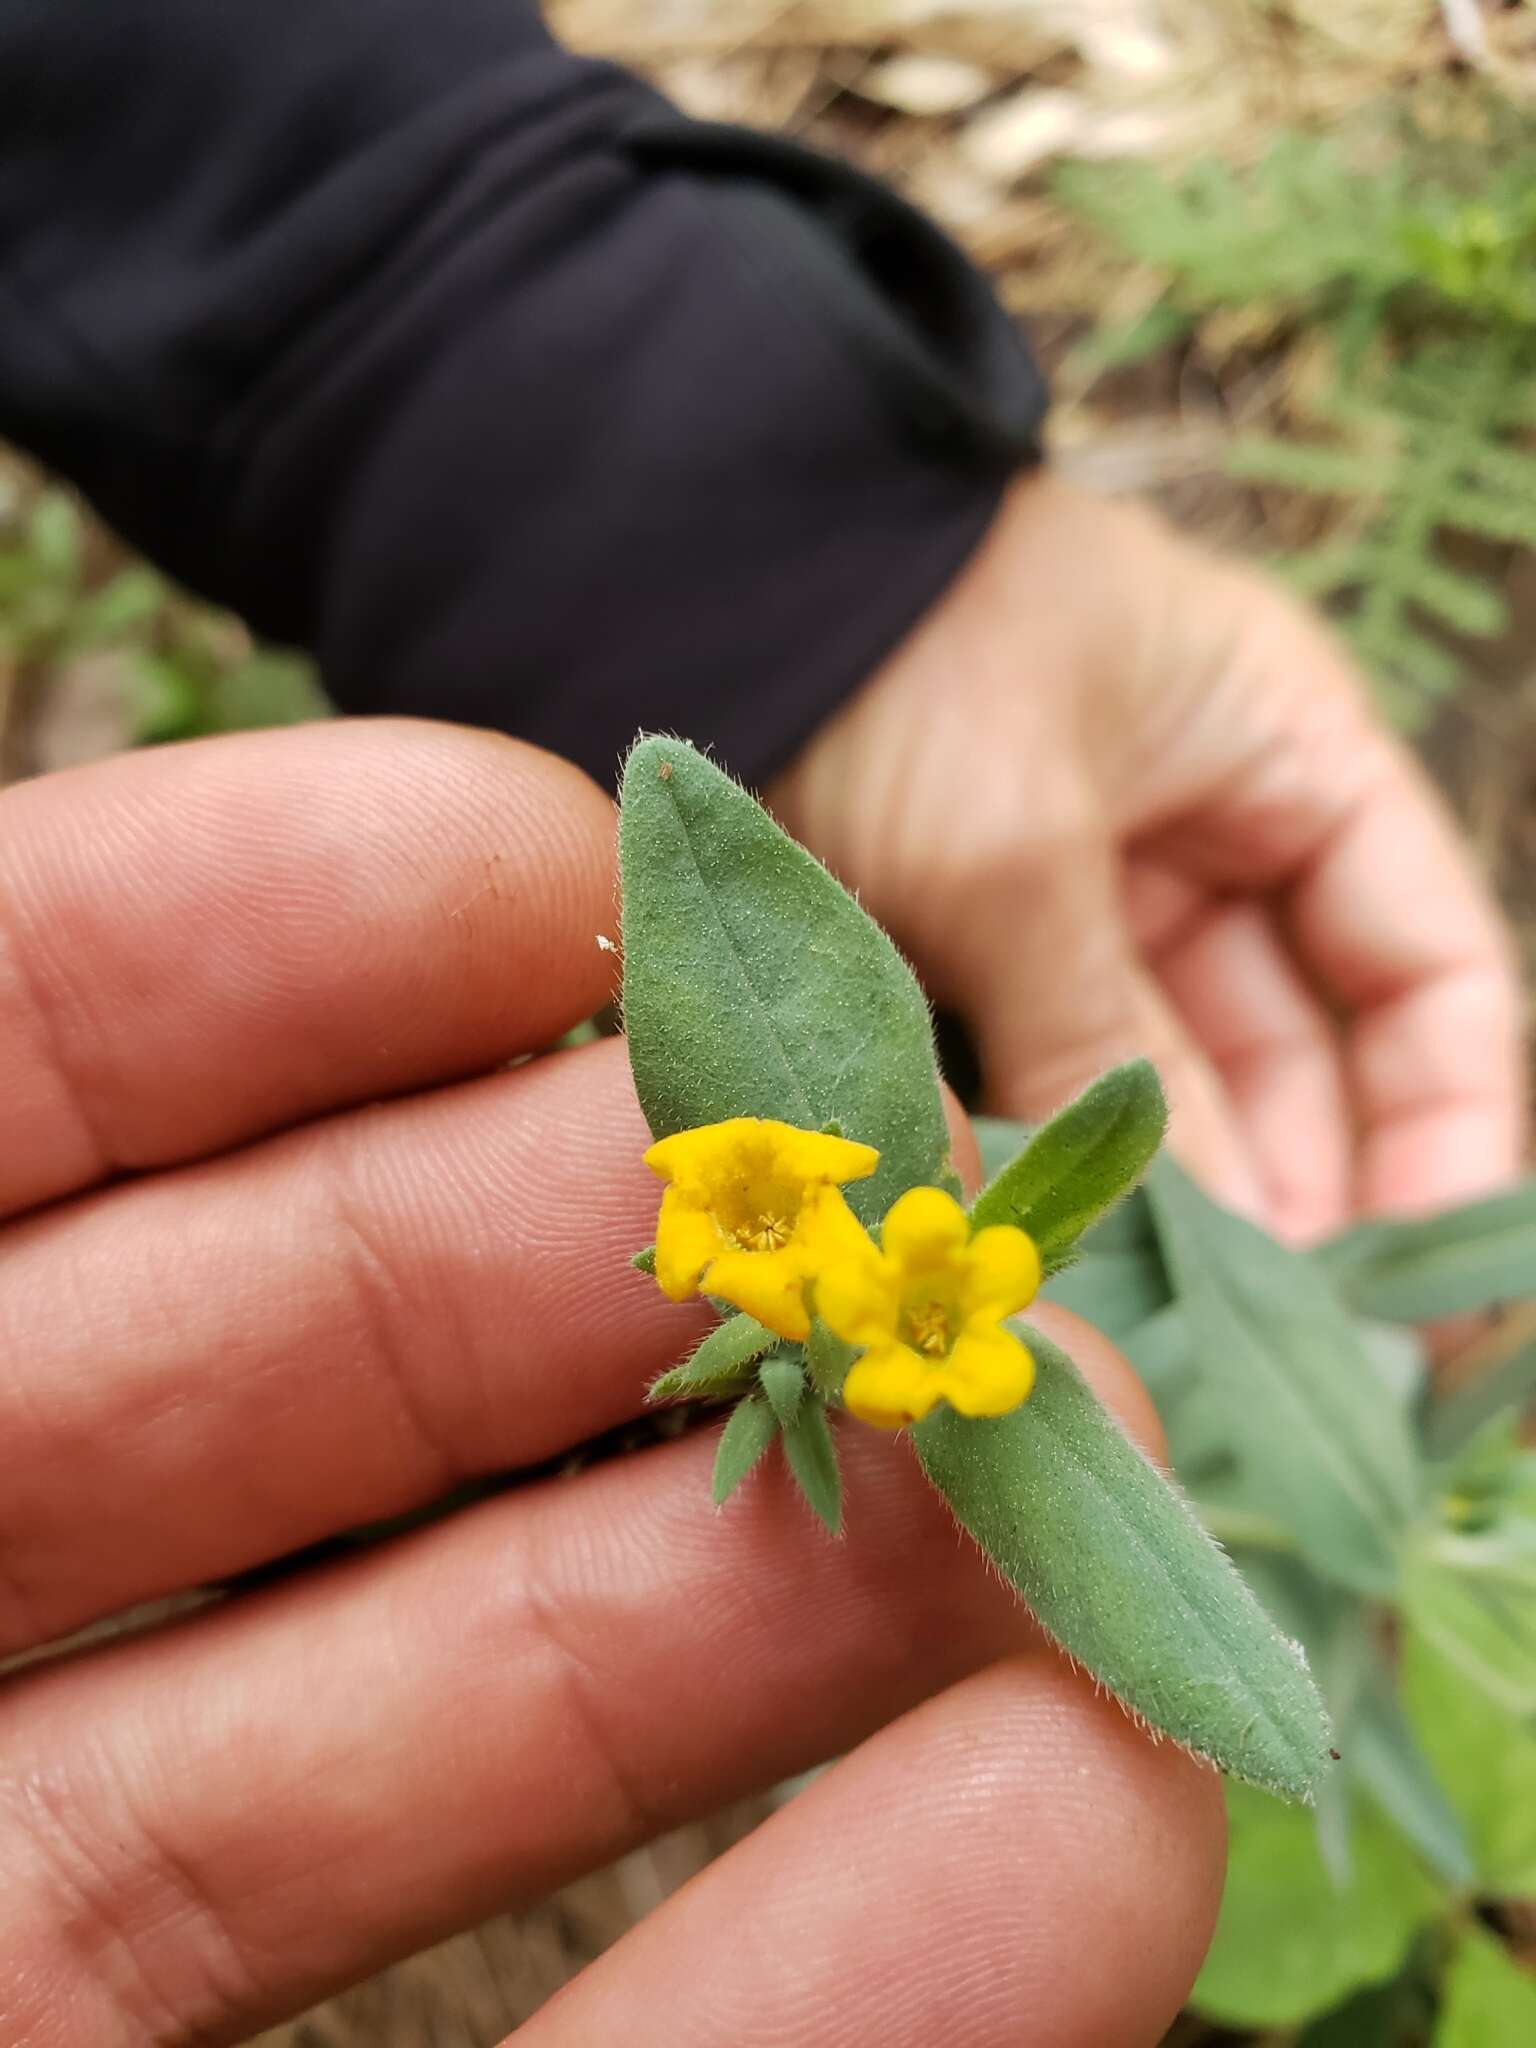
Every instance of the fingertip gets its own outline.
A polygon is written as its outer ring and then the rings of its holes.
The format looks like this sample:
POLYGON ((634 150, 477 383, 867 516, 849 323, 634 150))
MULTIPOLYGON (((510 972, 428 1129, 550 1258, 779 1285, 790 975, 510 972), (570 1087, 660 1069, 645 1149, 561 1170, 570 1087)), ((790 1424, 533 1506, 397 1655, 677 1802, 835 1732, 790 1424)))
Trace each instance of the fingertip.
POLYGON ((643 2010, 666 2010, 672 2048, 700 2048, 724 2040, 765 2048, 814 2039, 851 2048, 925 2048, 937 2039, 963 2048, 1155 2048, 1189 1992, 1216 1924, 1224 1869, 1224 1810, 1215 1772, 1147 1734, 1057 1656, 1012 1657, 956 1685, 872 1738, 663 1907, 545 2008, 527 2031, 548 2048, 611 2038, 643 2010), (748 1937, 723 1947, 712 1936, 728 1924, 748 1937))

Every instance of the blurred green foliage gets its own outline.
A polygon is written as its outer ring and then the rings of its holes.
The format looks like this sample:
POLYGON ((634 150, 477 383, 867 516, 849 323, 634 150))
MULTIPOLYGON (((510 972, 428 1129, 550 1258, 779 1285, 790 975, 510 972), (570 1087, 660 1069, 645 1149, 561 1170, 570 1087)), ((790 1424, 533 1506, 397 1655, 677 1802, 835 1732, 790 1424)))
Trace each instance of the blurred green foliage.
POLYGON ((1479 133, 1446 139, 1395 124, 1355 143, 1305 132, 1284 135, 1251 167, 1201 162, 1179 177, 1141 161, 1064 165, 1056 180, 1059 195, 1155 276, 1158 298, 1133 324, 1094 337, 1083 358, 1091 373, 1137 360, 1226 321, 1261 351, 1310 338, 1323 355, 1324 374, 1296 380, 1286 434, 1240 438, 1232 455, 1236 475, 1333 501, 1329 533, 1276 562, 1304 592, 1332 604, 1401 724, 1417 726, 1462 673, 1451 637, 1497 638, 1508 620, 1500 585, 1500 550, 1536 543, 1536 122, 1504 108, 1479 133))
POLYGON ((29 684, 34 697, 85 656, 116 656, 111 672, 121 692, 122 740, 144 744, 254 727, 294 723, 326 715, 328 708, 305 658, 254 645, 239 624, 186 598, 142 562, 118 566, 95 561, 91 530, 71 494, 53 487, 30 490, 14 485, 9 505, 0 505, 0 660, 14 691, 29 684))
MULTIPOLYGON (((1536 1984, 1511 1941, 1536 1895, 1536 1453, 1526 1440, 1536 1403, 1529 1351, 1536 1334, 1536 1180, 1439 1217, 1362 1225, 1309 1252, 1286 1247, 1204 1199, 1170 1159, 1157 1160, 1145 1185, 1083 1239, 1079 1261, 1047 1283, 1046 1294, 1099 1323, 1129 1354, 1159 1406, 1179 1479, 1283 1632, 1301 1643, 1331 1711, 1338 1759, 1310 1814, 1243 1786, 1228 1786, 1232 1852, 1220 1923, 1179 2042, 1255 2037, 1267 2048, 1521 2048, 1536 2040, 1536 1984), (1443 1392, 1416 1325, 1469 1314, 1495 1318, 1482 1378, 1443 1392)), ((1018 1146, 1019 1127, 978 1121, 984 1163, 993 1170, 1018 1146)))

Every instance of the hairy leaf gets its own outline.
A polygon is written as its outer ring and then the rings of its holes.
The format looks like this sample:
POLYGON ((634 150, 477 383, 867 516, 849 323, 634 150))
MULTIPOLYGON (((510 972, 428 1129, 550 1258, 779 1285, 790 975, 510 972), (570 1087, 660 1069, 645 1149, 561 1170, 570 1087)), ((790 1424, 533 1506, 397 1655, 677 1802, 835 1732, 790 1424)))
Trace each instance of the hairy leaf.
POLYGON ((715 1506, 722 1506, 760 1460, 778 1432, 778 1422, 766 1398, 755 1391, 738 1402, 729 1415, 719 1441, 713 1473, 712 1494, 715 1506))
POLYGON ((946 1164, 948 1143, 927 1006, 912 973, 888 939, 820 865, 786 836, 749 795, 689 745, 653 737, 638 744, 626 762, 621 801, 625 1024, 636 1088, 651 1130, 659 1136, 738 1115, 766 1116, 818 1131, 834 1120, 849 1137, 881 1151, 879 1171, 846 1189, 850 1203, 865 1220, 874 1220, 908 1187, 936 1179, 946 1164))
POLYGON ((1134 1060, 1108 1071, 1045 1125, 982 1192, 971 1209, 975 1227, 1013 1223, 1034 1238, 1047 1276, 1068 1264, 1082 1235, 1139 1181, 1162 1141, 1167 1121, 1167 1105, 1156 1071, 1147 1060, 1134 1060))
POLYGON ((1022 1407, 994 1421, 967 1420, 945 1409, 925 1420, 913 1433, 923 1468, 961 1522, 1046 1628, 1072 1656, 1153 1727, 1242 1778, 1297 1799, 1311 1797, 1326 1766, 1329 1736, 1323 1708, 1298 1647, 1279 1633, 1181 1497, 1124 1436, 1059 1348, 1032 1328, 1026 1334, 1040 1371, 1035 1391, 1022 1407))
POLYGON ((807 1390, 806 1375, 797 1355, 786 1355, 769 1359, 761 1368, 758 1376, 763 1392, 781 1427, 787 1431, 793 1424, 807 1390))
POLYGON ((784 1427, 783 1440, 786 1459, 805 1499, 831 1534, 839 1535, 842 1525, 842 1486, 836 1448, 824 1405, 818 1399, 803 1400, 792 1422, 784 1427))
POLYGON ((752 1366, 782 1340, 754 1319, 743 1314, 731 1316, 707 1334, 685 1362, 660 1376, 651 1387, 646 1398, 651 1401, 718 1394, 746 1381, 752 1366))

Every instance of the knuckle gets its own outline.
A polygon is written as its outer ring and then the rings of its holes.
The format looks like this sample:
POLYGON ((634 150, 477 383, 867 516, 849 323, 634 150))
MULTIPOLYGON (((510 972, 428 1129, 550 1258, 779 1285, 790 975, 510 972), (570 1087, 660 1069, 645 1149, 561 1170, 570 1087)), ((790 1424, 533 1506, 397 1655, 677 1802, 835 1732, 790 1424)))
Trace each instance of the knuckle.
POLYGON ((224 2038, 229 2024, 262 2018, 259 1986, 234 1939, 190 1868, 157 1841, 123 1798, 107 1791, 95 1773, 60 1763, 30 1769, 9 1780, 0 1799, 4 1825, 19 1841, 20 1853, 6 1858, 13 1915, 4 1972, 20 1988, 22 2040, 186 2044, 224 2038))

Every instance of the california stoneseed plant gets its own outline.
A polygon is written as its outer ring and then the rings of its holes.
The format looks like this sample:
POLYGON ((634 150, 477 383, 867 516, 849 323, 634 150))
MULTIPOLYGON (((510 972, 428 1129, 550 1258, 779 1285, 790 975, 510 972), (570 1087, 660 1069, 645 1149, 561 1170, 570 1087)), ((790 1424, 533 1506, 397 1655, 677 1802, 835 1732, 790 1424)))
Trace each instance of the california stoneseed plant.
POLYGON ((1520 1447, 1513 1419, 1536 1386, 1536 1318, 1509 1317, 1503 1362, 1472 1386, 1431 1404, 1416 1321, 1508 1303, 1536 1288, 1536 1185, 1421 1224, 1365 1226, 1310 1256, 1289 1251, 1208 1200, 1159 1150, 1166 1110, 1146 1062, 1116 1068, 1040 1131, 983 1120, 978 1129, 991 1180, 966 1211, 950 1161, 929 1017, 913 975, 871 919, 737 786, 682 741, 647 739, 629 757, 621 805, 626 1031, 660 1196, 657 1241, 636 1259, 673 1298, 705 1294, 721 1319, 651 1398, 708 1403, 723 1415, 713 1488, 721 1507, 764 1457, 782 1454, 812 1510, 845 1541, 836 1444, 841 1427, 905 1429, 927 1479, 1048 1632, 1147 1724, 1228 1773, 1234 1852, 1222 1922, 1195 1999, 1210 2020, 1313 2048, 1492 2048, 1536 2037, 1536 1990, 1503 1941, 1505 1902, 1536 1890, 1536 1459, 1520 1447), (1037 1288, 1092 1318, 1129 1352, 1158 1400, 1186 1496, 1155 1471, 1105 1415, 1063 1352, 1019 1318, 1037 1288))

